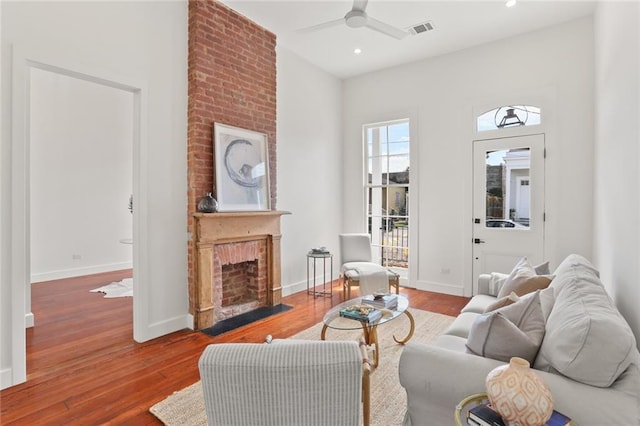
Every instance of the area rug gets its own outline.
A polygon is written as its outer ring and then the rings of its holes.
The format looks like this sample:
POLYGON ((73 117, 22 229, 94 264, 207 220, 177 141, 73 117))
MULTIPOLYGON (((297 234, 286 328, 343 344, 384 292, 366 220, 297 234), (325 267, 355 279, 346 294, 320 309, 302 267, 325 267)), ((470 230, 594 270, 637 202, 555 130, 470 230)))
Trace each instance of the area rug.
POLYGON ((91 290, 89 292, 100 292, 105 293, 104 298, 131 297, 133 296, 133 278, 126 278, 121 281, 117 282, 113 282, 107 285, 91 290))
POLYGON ((281 304, 273 306, 265 306, 253 310, 218 322, 211 327, 201 330, 201 332, 211 336, 216 336, 251 323, 288 310, 292 308, 292 306, 281 304))
MULTIPOLYGON (((379 365, 371 379, 371 425, 376 426, 392 426, 401 424, 406 408, 406 393, 400 385, 398 375, 398 363, 403 346, 395 343, 391 337, 404 338, 409 330, 409 322, 407 316, 402 316, 379 327, 378 334, 380 349, 379 365)), ((201 383, 197 383, 177 392, 150 408, 150 412, 167 426, 207 426, 201 383)), ((444 332, 455 318, 416 309, 409 309, 415 318, 415 332, 411 342, 419 342, 428 343, 444 332)), ((327 329, 326 340, 357 340, 362 332, 327 329)), ((322 322, 291 337, 297 339, 319 340, 322 322)))

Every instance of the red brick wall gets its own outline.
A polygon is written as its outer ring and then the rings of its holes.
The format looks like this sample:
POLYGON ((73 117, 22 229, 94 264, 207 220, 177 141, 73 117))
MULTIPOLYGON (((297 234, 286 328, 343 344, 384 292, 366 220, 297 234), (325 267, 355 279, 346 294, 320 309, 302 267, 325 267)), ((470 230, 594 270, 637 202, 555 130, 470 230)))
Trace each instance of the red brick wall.
MULTIPOLYGON (((217 122, 268 134, 271 208, 275 210, 276 202, 276 58, 275 50, 276 38, 273 34, 215 0, 190 0, 189 7, 188 87, 188 231, 193 233, 193 214, 201 197, 212 190, 215 197, 214 178, 215 174, 212 130, 214 122, 217 122)), ((188 256, 189 267, 190 311, 193 313, 194 290, 193 246, 191 241, 188 256)))

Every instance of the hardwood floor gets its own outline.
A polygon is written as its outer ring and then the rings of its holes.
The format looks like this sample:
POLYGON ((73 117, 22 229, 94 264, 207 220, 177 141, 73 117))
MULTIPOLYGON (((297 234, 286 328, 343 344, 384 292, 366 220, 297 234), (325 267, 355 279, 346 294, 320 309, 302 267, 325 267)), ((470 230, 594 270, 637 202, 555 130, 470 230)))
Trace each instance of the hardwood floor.
MULTIPOLYGON (((132 298, 105 299, 101 293, 90 293, 90 289, 130 276, 130 270, 40 283, 32 285, 32 308, 37 326, 27 330, 27 360, 28 382, 0 391, 0 424, 5 425, 96 425, 101 424, 134 425, 156 425, 161 424, 148 410, 150 406, 198 380, 198 358, 206 345, 219 342, 262 342, 268 333, 277 338, 286 338, 321 321, 329 307, 342 301, 342 289, 335 285, 333 298, 314 298, 302 292, 283 298, 283 302, 295 308, 213 338, 187 329, 144 343, 134 343, 132 336, 132 298)), ((455 316, 469 299, 402 288, 400 293, 409 296, 411 307, 455 316)))

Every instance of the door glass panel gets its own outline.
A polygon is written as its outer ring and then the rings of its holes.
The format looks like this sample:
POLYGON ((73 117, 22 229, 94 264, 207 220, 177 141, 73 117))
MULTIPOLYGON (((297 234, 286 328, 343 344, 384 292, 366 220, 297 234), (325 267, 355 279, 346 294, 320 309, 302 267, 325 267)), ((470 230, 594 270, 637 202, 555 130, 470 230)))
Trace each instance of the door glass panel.
POLYGON ((524 147, 515 149, 490 151, 486 152, 486 193, 485 210, 486 216, 485 227, 490 228, 497 228, 521 230, 530 228, 530 187, 532 183, 530 177, 530 148, 524 147))

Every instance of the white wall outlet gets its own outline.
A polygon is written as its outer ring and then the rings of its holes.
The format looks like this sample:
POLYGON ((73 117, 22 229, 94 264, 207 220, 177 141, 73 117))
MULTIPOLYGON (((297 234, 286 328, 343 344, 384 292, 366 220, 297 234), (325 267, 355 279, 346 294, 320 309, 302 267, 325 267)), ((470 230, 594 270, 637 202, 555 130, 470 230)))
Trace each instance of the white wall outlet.
POLYGON ((79 260, 83 257, 79 254, 73 254, 72 257, 73 260, 79 260))

